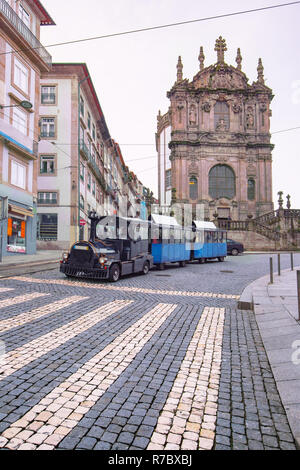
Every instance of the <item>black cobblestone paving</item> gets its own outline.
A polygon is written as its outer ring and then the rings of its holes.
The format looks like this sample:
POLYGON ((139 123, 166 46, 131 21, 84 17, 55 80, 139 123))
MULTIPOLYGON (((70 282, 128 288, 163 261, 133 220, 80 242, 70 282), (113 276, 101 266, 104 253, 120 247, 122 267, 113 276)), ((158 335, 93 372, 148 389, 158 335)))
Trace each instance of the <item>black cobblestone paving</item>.
MULTIPOLYGON (((120 280, 116 290, 82 287, 80 281, 73 281, 71 285, 53 284, 50 280, 66 280, 56 269, 39 273, 25 278, 42 279, 41 283, 21 281, 17 279, 2 279, 0 287, 11 287, 15 290, 0 293, 0 300, 31 292, 44 292, 52 295, 0 309, 0 319, 6 319, 72 295, 82 295, 89 298, 1 334, 0 339, 5 342, 6 350, 10 351, 70 322, 100 306, 117 299, 131 299, 133 303, 7 377, 1 380, 0 397, 0 433, 21 417, 50 392, 141 317, 160 302, 177 304, 176 309, 146 344, 131 363, 80 421, 76 427, 58 445, 58 449, 133 450, 145 449, 156 426, 158 418, 173 384, 198 321, 205 306, 222 307, 226 308, 215 442, 214 449, 226 450, 295 449, 294 442, 259 333, 253 313, 236 310, 236 300, 219 298, 122 291, 121 287, 132 287, 161 290, 212 292, 226 294, 239 294, 253 280, 268 273, 269 255, 245 255, 237 257, 228 257, 224 263, 211 262, 204 265, 190 264, 182 269, 172 266, 161 272, 153 270, 146 276, 130 276, 120 280)), ((289 255, 281 255, 281 269, 289 268, 289 255)), ((300 263, 300 254, 294 257, 295 267, 300 263)))

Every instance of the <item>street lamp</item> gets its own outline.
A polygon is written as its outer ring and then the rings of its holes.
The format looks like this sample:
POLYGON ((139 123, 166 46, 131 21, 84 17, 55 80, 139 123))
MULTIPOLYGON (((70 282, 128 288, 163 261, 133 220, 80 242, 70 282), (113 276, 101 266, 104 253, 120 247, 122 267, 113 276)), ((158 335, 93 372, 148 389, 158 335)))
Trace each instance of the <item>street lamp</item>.
POLYGON ((25 109, 31 109, 33 105, 32 104, 31 102, 24 100, 19 103, 14 105, 0 105, 0 109, 11 107, 21 107, 25 109))

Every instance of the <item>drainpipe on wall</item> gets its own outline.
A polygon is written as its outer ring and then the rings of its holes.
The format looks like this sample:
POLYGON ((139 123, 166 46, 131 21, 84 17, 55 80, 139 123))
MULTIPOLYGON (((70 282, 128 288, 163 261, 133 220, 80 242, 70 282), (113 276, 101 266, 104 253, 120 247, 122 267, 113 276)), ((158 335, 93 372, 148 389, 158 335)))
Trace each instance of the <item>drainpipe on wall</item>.
POLYGON ((78 240, 80 240, 80 117, 81 113, 80 106, 80 90, 81 84, 85 81, 91 77, 88 74, 85 78, 78 82, 78 225, 78 240))

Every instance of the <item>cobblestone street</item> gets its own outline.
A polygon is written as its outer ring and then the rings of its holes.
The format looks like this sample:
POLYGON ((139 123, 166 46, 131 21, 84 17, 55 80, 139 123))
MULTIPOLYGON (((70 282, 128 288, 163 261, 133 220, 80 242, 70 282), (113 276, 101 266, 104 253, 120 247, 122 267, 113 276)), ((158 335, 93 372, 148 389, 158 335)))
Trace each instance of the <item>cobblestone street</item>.
MULTIPOLYGON (((225 263, 188 264, 184 269, 173 265, 163 271, 153 270, 147 275, 125 277, 115 284, 82 280, 69 280, 56 270, 1 279, 0 288, 0 339, 6 354, 0 359, 0 447, 11 449, 180 450, 295 449, 294 441, 259 332, 253 312, 237 310, 237 301, 244 288, 255 279, 268 273, 269 255, 245 255, 236 257, 227 257, 225 263)), ((289 255, 281 255, 281 269, 289 267, 289 255)), ((294 257, 295 266, 300 265, 300 254, 294 257)))

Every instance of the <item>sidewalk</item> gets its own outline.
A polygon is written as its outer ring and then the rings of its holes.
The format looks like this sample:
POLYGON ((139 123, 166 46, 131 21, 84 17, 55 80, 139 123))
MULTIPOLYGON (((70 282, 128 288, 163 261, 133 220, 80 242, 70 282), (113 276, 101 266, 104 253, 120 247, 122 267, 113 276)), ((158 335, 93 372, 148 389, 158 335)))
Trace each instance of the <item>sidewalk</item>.
POLYGON ((55 268, 57 264, 61 258, 62 254, 62 250, 42 250, 44 251, 39 251, 35 254, 32 255, 20 254, 8 256, 4 256, 2 262, 0 262, 0 278, 6 277, 11 275, 18 274, 21 269, 21 273, 28 273, 33 272, 37 267, 39 271, 47 269, 55 268))
POLYGON ((287 415, 288 420, 298 448, 300 450, 300 324, 298 310, 298 304, 296 280, 296 271, 299 267, 293 271, 289 269, 281 272, 281 276, 274 274, 274 283, 270 285, 270 279, 269 275, 256 280, 246 288, 241 297, 240 308, 245 308, 252 304, 252 308, 256 316, 256 320, 281 399, 287 415))

